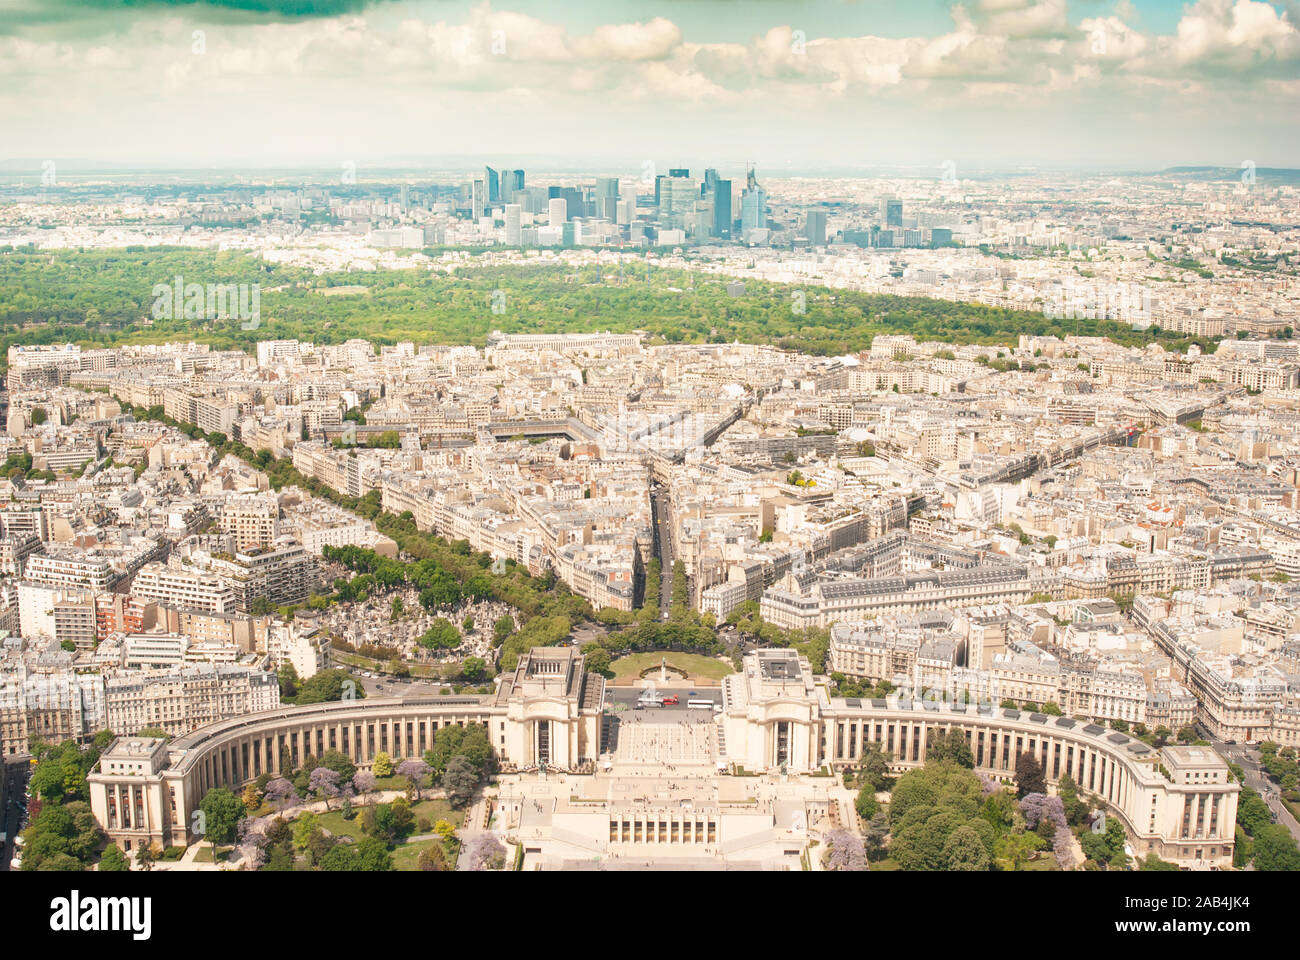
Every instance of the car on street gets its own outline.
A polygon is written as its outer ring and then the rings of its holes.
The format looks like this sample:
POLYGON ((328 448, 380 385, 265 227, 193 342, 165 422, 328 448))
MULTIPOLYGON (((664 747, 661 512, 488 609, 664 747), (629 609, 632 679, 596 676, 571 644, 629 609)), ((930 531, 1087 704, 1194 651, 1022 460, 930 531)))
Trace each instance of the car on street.
POLYGON ((664 696, 662 701, 663 705, 674 705, 680 703, 679 698, 675 695, 664 696))

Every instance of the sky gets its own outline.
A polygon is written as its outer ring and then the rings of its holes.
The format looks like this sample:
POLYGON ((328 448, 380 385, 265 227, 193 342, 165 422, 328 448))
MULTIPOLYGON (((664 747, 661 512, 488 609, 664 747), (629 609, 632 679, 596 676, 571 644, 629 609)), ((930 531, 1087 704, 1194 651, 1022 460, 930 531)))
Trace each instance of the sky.
POLYGON ((75 159, 115 163, 260 169, 450 162, 510 164, 519 156, 638 173, 645 165, 734 167, 750 160, 769 171, 892 167, 976 169, 1153 169, 1196 164, 1300 167, 1300 0, 962 0, 698 0, 542 2, 531 0, 0 0, 0 160, 75 159))

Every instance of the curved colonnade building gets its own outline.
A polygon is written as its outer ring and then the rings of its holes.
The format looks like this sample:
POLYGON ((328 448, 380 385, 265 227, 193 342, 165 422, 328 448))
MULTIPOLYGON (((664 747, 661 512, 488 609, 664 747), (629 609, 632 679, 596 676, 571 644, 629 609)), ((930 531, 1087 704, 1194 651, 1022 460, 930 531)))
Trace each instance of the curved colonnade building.
MULTIPOLYGON (((1128 736, 1085 721, 973 704, 830 698, 804 659, 789 649, 749 653, 742 672, 723 679, 721 713, 715 718, 719 755, 703 758, 694 773, 679 769, 673 777, 715 778, 717 765, 795 775, 856 765, 868 743, 880 743, 896 772, 924 763, 930 737, 955 728, 967 737, 979 772, 1009 781, 1021 752, 1037 756, 1052 787, 1068 772, 1084 796, 1097 796, 1125 825, 1134 855, 1153 854, 1191 868, 1231 865, 1239 785, 1231 781, 1226 763, 1210 748, 1170 747, 1158 750, 1128 736)), ((235 790, 264 772, 282 773, 282 758, 295 768, 306 755, 337 749, 365 768, 380 751, 395 758, 419 756, 432 746, 435 731, 449 725, 485 724, 503 768, 527 773, 543 762, 550 769, 617 778, 621 759, 602 742, 603 679, 583 670, 583 657, 577 648, 539 648, 524 656, 492 696, 359 700, 282 708, 209 725, 171 743, 145 738, 118 738, 89 778, 94 813, 110 836, 128 850, 142 842, 182 845, 195 840, 191 819, 206 790, 223 785, 235 790), (595 775, 595 760, 609 760, 608 771, 595 775)), ((593 843, 605 843, 612 834, 608 824, 588 826, 593 843)), ((667 713, 644 718, 653 723, 674 723, 667 713)), ((587 805, 582 812, 585 824, 600 809, 587 805)))

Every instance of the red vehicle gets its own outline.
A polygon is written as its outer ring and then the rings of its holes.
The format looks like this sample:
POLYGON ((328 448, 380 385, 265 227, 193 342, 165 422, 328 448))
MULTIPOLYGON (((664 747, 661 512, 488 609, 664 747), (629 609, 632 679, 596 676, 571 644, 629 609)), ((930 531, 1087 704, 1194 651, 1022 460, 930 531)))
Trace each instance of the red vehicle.
POLYGON ((669 695, 664 697, 662 701, 663 705, 675 705, 679 703, 679 698, 675 695, 669 695))

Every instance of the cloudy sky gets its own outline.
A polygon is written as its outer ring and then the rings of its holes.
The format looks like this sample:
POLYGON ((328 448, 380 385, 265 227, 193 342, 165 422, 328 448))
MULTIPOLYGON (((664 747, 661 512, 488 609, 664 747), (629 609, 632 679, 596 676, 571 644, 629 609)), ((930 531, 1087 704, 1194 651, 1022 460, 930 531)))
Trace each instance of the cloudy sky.
POLYGON ((1300 2, 1121 0, 598 0, 212 0, 0 0, 0 158, 73 158, 136 163, 246 167, 378 164, 406 158, 463 158, 471 162, 545 157, 584 165, 726 165, 755 159, 768 170, 955 163, 957 169, 1030 166, 1151 168, 1200 163, 1300 167, 1300 2))

